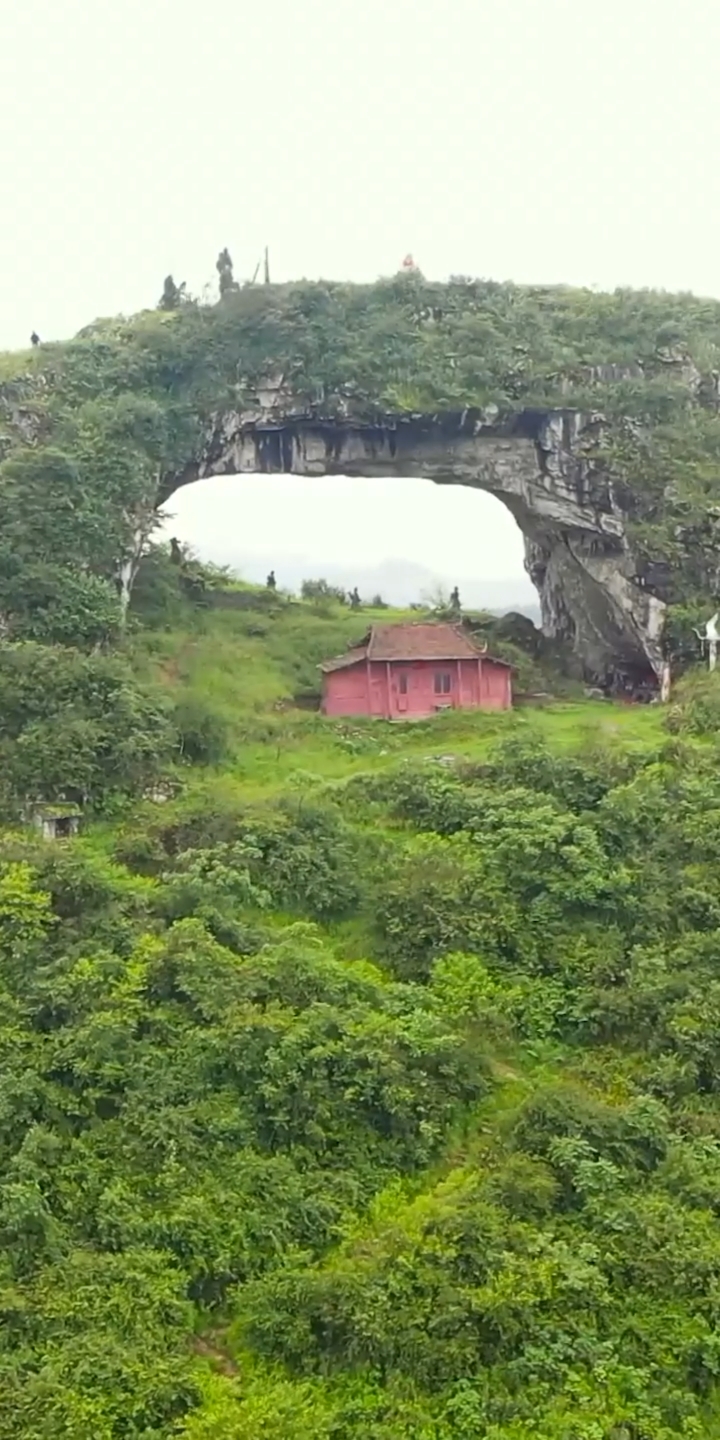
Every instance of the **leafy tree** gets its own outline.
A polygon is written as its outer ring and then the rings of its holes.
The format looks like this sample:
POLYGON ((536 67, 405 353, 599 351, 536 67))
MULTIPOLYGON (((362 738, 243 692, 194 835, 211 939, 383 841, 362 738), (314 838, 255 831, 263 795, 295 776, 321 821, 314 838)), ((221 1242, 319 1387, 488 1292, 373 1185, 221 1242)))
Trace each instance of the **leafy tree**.
POLYGON ((109 640, 119 625, 119 611, 114 587, 92 569, 104 542, 100 537, 106 518, 105 505, 82 479, 77 464, 57 449, 40 448, 10 457, 0 468, 0 519, 3 537, 0 546, 0 618, 6 639, 29 639, 90 646, 109 640))
POLYGON ((720 729, 720 674, 716 672, 694 671, 684 677, 676 686, 672 706, 668 713, 666 722, 668 730, 675 734, 703 735, 716 734, 720 729))
POLYGON ((118 591, 121 620, 125 619, 134 580, 151 535, 158 522, 157 507, 161 476, 179 453, 189 434, 186 422, 152 397, 125 392, 113 397, 83 400, 65 422, 69 438, 83 474, 92 477, 93 491, 102 507, 100 536, 94 548, 94 565, 104 574, 113 579, 118 591))
POLYGON ((433 960, 451 950, 466 950, 485 958, 515 957, 518 944, 522 944, 521 916, 514 898, 487 870, 472 844, 463 836, 444 841, 427 835, 412 844, 378 883, 374 909, 376 925, 384 948, 398 974, 405 978, 426 978, 433 960))
POLYGON ((250 811, 229 805, 226 811, 209 814, 206 808, 185 807, 182 802, 148 834, 132 833, 120 847, 121 858, 144 869, 149 864, 158 869, 170 863, 182 868, 188 862, 211 868, 217 863, 225 865, 230 846, 237 845, 250 869, 251 878, 281 909, 308 914, 320 920, 351 913, 359 901, 358 863, 359 848, 355 833, 332 806, 287 798, 278 805, 250 811))
POLYGON ((187 699, 177 704, 174 715, 174 723, 179 735, 180 752, 183 758, 191 763, 217 764, 226 756, 228 745, 228 727, 222 716, 207 703, 196 699, 187 699))
POLYGON ((301 582, 301 597, 305 600, 316 603, 336 602, 343 605, 347 603, 346 592, 341 588, 330 585, 324 578, 318 579, 306 579, 301 582))
POLYGON ((0 653, 0 753, 6 802, 14 807, 30 799, 51 801, 63 797, 100 804, 113 793, 136 794, 152 784, 165 771, 176 740, 161 700, 137 684, 126 663, 116 657, 84 655, 77 651, 27 644, 5 646, 0 653))

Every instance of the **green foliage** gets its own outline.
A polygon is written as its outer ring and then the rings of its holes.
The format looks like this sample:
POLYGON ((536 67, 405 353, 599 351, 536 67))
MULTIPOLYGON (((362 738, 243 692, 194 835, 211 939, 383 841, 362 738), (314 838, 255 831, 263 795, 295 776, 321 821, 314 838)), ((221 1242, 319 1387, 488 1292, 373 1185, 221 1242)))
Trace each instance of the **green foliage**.
POLYGON ((112 794, 133 794, 152 784, 165 770, 175 745, 175 736, 166 716, 161 698, 139 686, 127 664, 117 657, 84 655, 78 651, 27 643, 0 648, 0 765, 5 803, 14 809, 28 799, 53 800, 63 796, 100 805, 112 794))
POLYGON ((388 985, 371 965, 341 965, 308 927, 293 927, 255 953, 241 958, 212 939, 199 918, 172 919, 185 906, 178 884, 217 895, 238 912, 259 899, 237 848, 224 864, 188 860, 148 897, 168 915, 167 929, 153 935, 127 877, 88 858, 37 854, 34 862, 10 860, 0 867, 0 1049, 4 1060, 0 1098, 0 1234, 3 1250, 4 1341, 0 1351, 0 1433, 8 1433, 11 1416, 24 1434, 81 1436, 169 1433, 202 1393, 187 1343, 193 1304, 213 1306, 235 1285, 278 1263, 285 1249, 310 1256, 336 1236, 342 1215, 376 1189, 387 1173, 417 1169, 434 1155, 457 1106, 475 1097, 482 1087, 479 1064, 420 991, 388 985), (119 914, 131 924, 126 955, 117 952, 119 914), (111 935, 103 927, 113 905, 120 908, 111 935))
POLYGON ((117 596, 105 577, 91 572, 106 544, 101 534, 105 520, 104 503, 82 481, 77 465, 60 451, 40 448, 17 453, 0 466, 0 518, 3 541, 0 547, 0 607, 7 636, 12 639, 29 639, 88 647, 110 640, 119 623, 117 596))
POLYGON ((169 860, 176 870, 196 861, 204 866, 229 863, 229 847, 242 854, 250 879, 265 892, 275 906, 323 920, 350 912, 359 903, 358 863, 361 849, 354 831, 345 823, 334 807, 288 798, 276 806, 250 811, 229 805, 224 811, 209 812, 205 806, 179 804, 167 807, 170 812, 144 830, 133 829, 121 842, 119 852, 123 860, 141 870, 163 868, 169 860))
POLYGON ((672 706, 667 715, 666 724, 670 733, 700 736, 717 734, 720 729, 720 673, 696 670, 687 674, 675 687, 672 706))
POLYGON ((612 865, 592 827, 551 799, 528 788, 463 787, 457 780, 431 773, 425 786, 418 782, 413 795, 413 776, 401 777, 400 785, 407 787, 400 806, 421 812, 423 827, 440 832, 435 836, 424 835, 409 844, 398 865, 378 882, 376 908, 377 926, 387 954, 401 974, 426 975, 433 959, 452 950, 468 951, 499 963, 547 972, 557 969, 557 954, 568 928, 574 929, 580 917, 597 924, 621 917, 630 895, 630 878, 620 865, 612 865))
MULTIPOLYGON (((149 544, 159 483, 192 460, 209 417, 225 404, 252 404, 260 381, 279 373, 311 411, 372 417, 397 407, 418 412, 585 402, 611 416, 605 456, 649 577, 666 561, 674 599, 666 647, 685 664, 715 584, 718 422, 710 379, 717 367, 717 302, 624 292, 614 296, 403 276, 371 286, 238 287, 224 251, 218 307, 174 303, 129 321, 98 322, 67 346, 45 346, 3 390, 9 436, 0 470, 0 612, 0 768, 4 817, 63 794, 91 804, 80 840, 50 846, 24 831, 0 836, 0 1436, 314 1440, 660 1440, 720 1436, 717 1294, 720 1286, 720 985, 718 978, 720 801, 715 676, 688 676, 664 732, 658 711, 572 705, 543 712, 441 717, 434 726, 339 725, 291 709, 292 696, 317 689, 317 664, 359 638, 357 617, 324 590, 301 603, 243 586, 149 544), (140 565, 121 656, 106 653, 122 622, 117 583, 140 565)), ((500 637, 535 686, 546 657, 516 620, 500 637)))
POLYGON ((716 874, 720 795, 713 741, 561 753, 521 727, 472 764, 396 763, 339 790, 301 783, 251 806, 219 786, 187 793, 65 847, 9 835, 0 844, 0 1223, 4 1328, 0 1357, 0 1434, 104 1436, 251 1436, 450 1440, 633 1436, 637 1440, 718 1434, 715 1292, 720 1281, 717 937, 720 919, 716 874), (131 868, 106 857, 108 842, 131 868))
POLYGON ((228 745, 227 728, 221 715, 208 704, 197 698, 188 698, 177 705, 173 719, 179 738, 181 756, 190 763, 218 764, 226 754, 228 745))
POLYGON ((301 595, 303 599, 314 603, 319 606, 332 602, 345 605, 347 599, 346 592, 342 589, 331 585, 323 578, 318 579, 306 579, 302 581, 301 590, 301 595))

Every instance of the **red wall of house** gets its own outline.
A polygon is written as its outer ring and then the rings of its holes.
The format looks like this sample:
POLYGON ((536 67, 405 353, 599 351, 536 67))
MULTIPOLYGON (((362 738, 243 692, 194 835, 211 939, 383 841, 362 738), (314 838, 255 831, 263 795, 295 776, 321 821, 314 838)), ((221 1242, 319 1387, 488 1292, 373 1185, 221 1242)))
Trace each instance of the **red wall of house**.
POLYGON ((331 672, 323 677, 323 711, 328 715, 372 715, 385 718, 418 718, 432 715, 440 708, 506 709, 512 705, 511 671, 491 660, 467 660, 439 662, 360 662, 354 666, 331 672), (435 674, 450 675, 449 693, 436 693, 435 674), (403 693, 401 676, 405 677, 406 688, 403 693))
POLYGON ((323 676, 323 710, 325 714, 333 716, 350 715, 366 715, 371 713, 368 691, 367 663, 363 661, 356 665, 331 672, 323 676))

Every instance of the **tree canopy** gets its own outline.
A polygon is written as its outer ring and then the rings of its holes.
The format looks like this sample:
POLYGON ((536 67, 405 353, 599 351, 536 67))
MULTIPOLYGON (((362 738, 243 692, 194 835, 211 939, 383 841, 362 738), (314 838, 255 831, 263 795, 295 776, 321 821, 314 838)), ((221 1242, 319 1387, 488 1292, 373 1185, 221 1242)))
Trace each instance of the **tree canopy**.
MULTIPOLYGON (((720 1436, 715 1297, 720 1274, 717 975, 718 714, 704 687, 679 696, 666 737, 651 747, 558 750, 518 731, 498 741, 480 763, 448 766, 408 757, 337 782, 220 804, 193 792, 121 817, 108 829, 62 847, 8 832, 0 839, 0 1201, 3 1327, 0 1345, 0 1435, 98 1437, 247 1437, 346 1440, 493 1436, 493 1440, 604 1440, 720 1436)), ((16 684, 0 708, 24 713, 16 684)))

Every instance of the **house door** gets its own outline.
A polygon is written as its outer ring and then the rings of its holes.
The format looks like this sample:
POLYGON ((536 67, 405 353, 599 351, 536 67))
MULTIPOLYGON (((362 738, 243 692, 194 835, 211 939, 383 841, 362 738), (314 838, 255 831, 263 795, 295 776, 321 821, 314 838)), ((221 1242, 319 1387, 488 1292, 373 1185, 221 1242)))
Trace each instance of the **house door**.
POLYGON ((408 672, 401 671, 397 674, 396 683, 396 697, 397 709, 399 713, 406 712, 408 707, 408 672))

